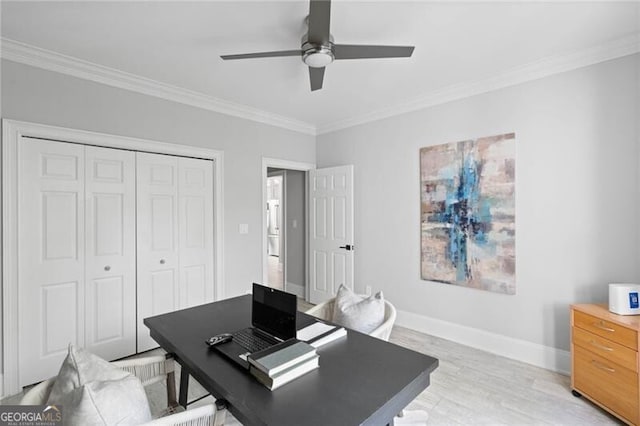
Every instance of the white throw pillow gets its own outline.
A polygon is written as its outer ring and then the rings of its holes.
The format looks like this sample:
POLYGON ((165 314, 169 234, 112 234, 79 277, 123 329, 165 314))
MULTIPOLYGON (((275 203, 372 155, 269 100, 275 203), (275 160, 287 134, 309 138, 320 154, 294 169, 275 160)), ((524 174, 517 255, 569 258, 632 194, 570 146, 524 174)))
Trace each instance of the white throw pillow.
POLYGON ((63 409, 64 425, 102 425, 125 424, 139 424, 151 420, 148 402, 144 389, 139 379, 127 372, 88 352, 70 345, 68 354, 63 363, 48 400, 47 405, 61 405, 63 409))
POLYGON ((63 408, 64 425, 102 425, 106 426, 117 425, 137 425, 145 423, 151 420, 148 402, 144 389, 139 379, 132 374, 122 379, 102 381, 93 381, 76 388, 62 397, 58 402, 63 408))
POLYGON ((384 322, 385 309, 385 305, 382 292, 379 292, 374 295, 367 297, 359 296, 343 285, 341 285, 336 296, 333 309, 332 321, 345 327, 368 334, 374 330, 384 322))

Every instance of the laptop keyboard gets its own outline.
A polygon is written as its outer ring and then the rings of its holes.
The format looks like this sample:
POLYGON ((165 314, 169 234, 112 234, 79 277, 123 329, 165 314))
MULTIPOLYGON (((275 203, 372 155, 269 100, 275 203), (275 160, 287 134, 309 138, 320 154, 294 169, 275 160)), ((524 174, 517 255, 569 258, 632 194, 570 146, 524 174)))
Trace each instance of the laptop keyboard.
POLYGON ((270 347, 279 342, 278 341, 265 335, 261 335, 251 328, 247 328, 233 333, 233 340, 249 352, 253 353, 270 347))

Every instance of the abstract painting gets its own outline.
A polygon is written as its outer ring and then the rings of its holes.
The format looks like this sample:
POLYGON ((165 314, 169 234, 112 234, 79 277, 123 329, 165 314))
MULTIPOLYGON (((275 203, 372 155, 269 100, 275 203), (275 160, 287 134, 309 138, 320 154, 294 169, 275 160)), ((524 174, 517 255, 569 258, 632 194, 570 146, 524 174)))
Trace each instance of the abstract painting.
POLYGON ((421 199, 421 279, 508 294, 515 294, 515 133, 501 135, 421 148, 420 153, 421 199))

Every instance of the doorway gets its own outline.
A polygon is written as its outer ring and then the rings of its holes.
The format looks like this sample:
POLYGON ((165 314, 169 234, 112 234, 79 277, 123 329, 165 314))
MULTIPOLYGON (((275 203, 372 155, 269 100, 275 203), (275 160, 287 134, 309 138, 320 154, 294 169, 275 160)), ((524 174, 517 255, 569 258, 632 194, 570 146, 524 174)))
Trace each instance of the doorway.
POLYGON ((263 164, 263 282, 270 287, 286 291, 295 294, 302 299, 307 299, 307 230, 306 187, 307 171, 316 168, 311 164, 264 158, 263 164))
POLYGON ((284 202, 284 191, 285 171, 278 169, 268 168, 267 173, 267 201, 266 205, 267 239, 268 286, 280 290, 284 290, 284 266, 285 260, 284 251, 284 247, 286 235, 283 229, 285 200, 284 202))

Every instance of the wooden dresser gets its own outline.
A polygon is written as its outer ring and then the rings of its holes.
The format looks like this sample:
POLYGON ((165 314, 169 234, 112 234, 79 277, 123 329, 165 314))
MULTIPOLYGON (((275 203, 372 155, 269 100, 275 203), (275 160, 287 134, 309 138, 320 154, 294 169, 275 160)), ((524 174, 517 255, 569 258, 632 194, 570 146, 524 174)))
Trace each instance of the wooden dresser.
POLYGON ((571 382, 574 395, 578 396, 582 395, 627 423, 636 425, 640 424, 640 410, 638 358, 640 327, 640 316, 622 316, 609 312, 607 305, 585 304, 571 305, 571 351, 572 367, 571 382))

